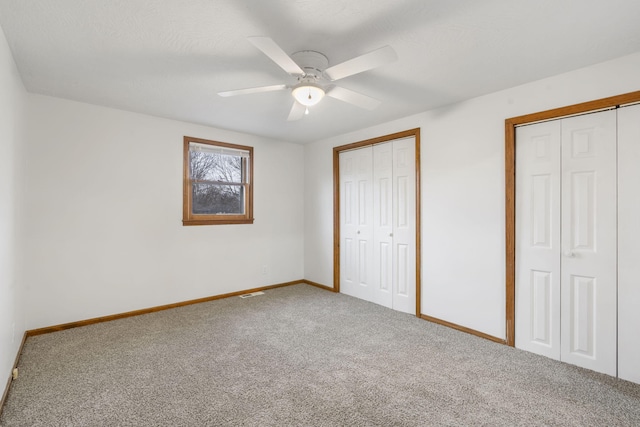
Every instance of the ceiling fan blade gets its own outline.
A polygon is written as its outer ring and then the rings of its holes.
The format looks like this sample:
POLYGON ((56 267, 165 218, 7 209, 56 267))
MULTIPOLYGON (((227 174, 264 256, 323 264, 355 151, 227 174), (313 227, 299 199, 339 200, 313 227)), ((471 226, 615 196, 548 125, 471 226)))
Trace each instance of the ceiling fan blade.
POLYGON ((373 110, 381 104, 381 101, 348 89, 341 87, 334 86, 326 92, 326 95, 334 98, 357 106, 369 110, 373 110))
POLYGON ((397 55, 393 48, 389 46, 385 46, 383 47, 368 53, 354 58, 328 68, 324 72, 328 78, 332 81, 338 80, 346 77, 366 71, 397 60, 397 55))
POLYGON ((249 41, 260 50, 286 72, 293 75, 303 75, 304 71, 269 37, 248 37, 249 41))
POLYGON ((282 90, 287 88, 287 86, 283 84, 279 85, 275 85, 259 87, 249 88, 243 89, 218 92, 218 96, 226 97, 249 94, 266 92, 273 91, 282 90))
POLYGON ((291 109, 291 110, 287 119, 287 121, 293 121, 301 119, 304 115, 306 110, 306 107, 299 103, 295 101, 294 102, 291 109))

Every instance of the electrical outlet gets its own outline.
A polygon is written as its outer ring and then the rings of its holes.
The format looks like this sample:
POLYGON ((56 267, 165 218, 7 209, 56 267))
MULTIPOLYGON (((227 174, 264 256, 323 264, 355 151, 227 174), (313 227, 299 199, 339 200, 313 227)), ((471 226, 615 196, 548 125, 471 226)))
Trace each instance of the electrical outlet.
POLYGON ((267 265, 263 265, 262 268, 262 275, 267 275, 268 271, 268 267, 267 265))
POLYGON ((15 380, 18 378, 18 368, 14 368, 12 372, 12 379, 15 380))

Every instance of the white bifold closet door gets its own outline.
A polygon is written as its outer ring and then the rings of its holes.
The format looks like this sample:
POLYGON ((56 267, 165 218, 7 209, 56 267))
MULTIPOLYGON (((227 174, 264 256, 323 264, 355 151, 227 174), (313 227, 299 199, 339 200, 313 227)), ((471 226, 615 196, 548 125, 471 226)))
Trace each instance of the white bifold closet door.
POLYGON ((560 297, 561 229, 560 225, 561 187, 561 127, 560 120, 516 128, 516 320, 515 347, 560 360, 560 297))
POLYGON ((416 297, 415 196, 415 138, 405 138, 340 153, 340 286, 343 293, 373 302, 396 310, 415 314, 416 297))
POLYGON ((623 379, 640 383, 640 105, 635 105, 618 109, 619 179, 618 188, 618 253, 618 376, 623 379))
POLYGON ((373 276, 372 272, 373 264, 373 184, 372 176, 373 166, 373 152, 370 146, 366 148, 344 152, 340 152, 340 248, 341 266, 340 289, 346 294, 370 301, 373 297, 373 276))
POLYGON ((617 341, 617 227, 616 112, 612 110, 549 122, 520 127, 516 133, 516 347, 611 375, 616 375, 617 341))

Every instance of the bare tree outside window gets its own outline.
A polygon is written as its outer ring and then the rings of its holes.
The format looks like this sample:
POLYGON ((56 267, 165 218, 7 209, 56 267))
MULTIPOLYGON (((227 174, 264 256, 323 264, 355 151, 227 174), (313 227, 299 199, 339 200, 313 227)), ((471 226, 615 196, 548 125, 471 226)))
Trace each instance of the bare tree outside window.
POLYGON ((244 188, 242 184, 242 157, 236 156, 195 151, 190 151, 190 164, 192 184, 192 210, 194 214, 244 214, 244 188))
POLYGON ((186 182, 189 194, 185 194, 185 213, 184 224, 196 221, 198 226, 204 221, 231 223, 241 221, 245 223, 250 217, 248 210, 251 206, 250 175, 251 157, 252 151, 251 147, 244 147, 210 141, 197 140, 185 137, 185 156, 189 157, 185 164, 186 182))

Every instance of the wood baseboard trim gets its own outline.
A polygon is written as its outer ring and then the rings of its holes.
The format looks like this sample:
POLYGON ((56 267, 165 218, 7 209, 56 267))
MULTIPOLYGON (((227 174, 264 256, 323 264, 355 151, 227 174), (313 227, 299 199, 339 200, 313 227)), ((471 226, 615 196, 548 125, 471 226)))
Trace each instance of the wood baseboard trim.
POLYGON ((4 407, 4 405, 9 393, 13 379, 12 377, 13 369, 17 368, 27 337, 26 331, 23 335, 22 340, 17 352, 11 372, 4 390, 0 402, 0 417, 4 407))
POLYGON ((323 285, 319 283, 304 279, 302 282, 303 283, 319 288, 325 290, 333 292, 337 292, 334 288, 329 286, 323 285))
POLYGON ((288 282, 223 294, 196 299, 164 305, 110 315, 99 317, 73 322, 41 328, 26 331, 26 337, 34 336, 79 327, 130 317, 156 312, 179 307, 232 297, 254 292, 263 291, 302 283, 306 283, 302 279, 296 281, 288 282))
POLYGON ((419 317, 424 320, 434 323, 442 325, 448 327, 473 335, 498 343, 507 345, 506 339, 499 338, 482 332, 462 326, 433 317, 422 314, 419 317))
MULTIPOLYGON (((430 322, 442 325, 448 327, 473 335, 498 343, 503 344, 507 344, 506 340, 472 329, 465 327, 433 317, 422 314, 418 314, 417 317, 430 322)), ((332 287, 310 281, 305 279, 302 282, 309 285, 333 292, 339 292, 332 287)))

